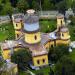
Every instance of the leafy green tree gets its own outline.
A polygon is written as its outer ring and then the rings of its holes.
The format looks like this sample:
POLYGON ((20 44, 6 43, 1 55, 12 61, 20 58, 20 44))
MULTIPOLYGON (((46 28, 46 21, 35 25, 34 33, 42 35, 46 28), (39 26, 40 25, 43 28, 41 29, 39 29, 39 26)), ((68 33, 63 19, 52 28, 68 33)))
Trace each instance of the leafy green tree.
POLYGON ((56 8, 62 13, 65 13, 66 8, 67 10, 66 1, 64 0, 56 4, 56 8))
POLYGON ((73 0, 66 0, 66 5, 67 3, 66 7, 68 8, 71 8, 73 3, 73 0))
POLYGON ((32 0, 32 8, 36 10, 37 10, 41 9, 39 7, 39 2, 35 0, 32 0))
POLYGON ((14 53, 11 58, 11 61, 17 64, 18 64, 18 68, 24 70, 28 67, 28 62, 30 62, 31 58, 31 53, 26 50, 28 49, 19 49, 18 51, 14 52, 14 53))
POLYGON ((19 11, 25 13, 25 11, 29 8, 29 4, 28 4, 27 0, 19 0, 17 4, 17 9, 18 7, 19 11))
POLYGON ((55 75, 75 75, 75 62, 70 59, 69 57, 65 56, 61 58, 56 64, 55 71, 55 75))
POLYGON ((69 54, 68 48, 69 47, 64 45, 60 45, 58 46, 53 47, 55 48, 50 48, 48 56, 50 61, 55 62, 56 62, 63 56, 69 54))
POLYGON ((70 16, 69 18, 71 21, 70 25, 75 25, 75 17, 74 16, 70 16))
POLYGON ((8 15, 12 14, 13 10, 13 6, 12 8, 11 4, 9 0, 0 0, 0 15, 5 15, 10 14, 8 15))
POLYGON ((75 1, 73 1, 72 6, 71 6, 74 12, 75 12, 75 1))
POLYGON ((42 7, 43 5, 43 10, 49 10, 54 8, 54 7, 53 3, 49 0, 44 0, 43 3, 42 7))
POLYGON ((2 12, 2 13, 7 14, 9 15, 13 13, 13 7, 12 7, 10 2, 7 2, 4 6, 2 12))

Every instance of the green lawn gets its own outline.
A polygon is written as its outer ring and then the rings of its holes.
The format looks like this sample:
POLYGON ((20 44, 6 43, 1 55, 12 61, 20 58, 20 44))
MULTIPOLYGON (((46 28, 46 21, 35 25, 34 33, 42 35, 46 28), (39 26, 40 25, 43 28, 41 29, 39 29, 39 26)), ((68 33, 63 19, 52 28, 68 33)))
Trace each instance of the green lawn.
POLYGON ((43 72, 44 74, 45 75, 50 75, 48 74, 50 71, 50 67, 48 67, 50 66, 43 68, 39 70, 31 70, 32 72, 36 74, 40 72, 43 72))
MULTIPOLYGON (((15 37, 14 32, 14 28, 12 24, 13 23, 8 23, 0 25, 0 41, 3 41, 7 39, 14 39, 15 37)), ((44 20, 42 21, 40 21, 40 31, 43 32, 50 32, 55 30, 56 28, 56 21, 54 20, 45 20, 47 21, 44 20)))
POLYGON ((56 28, 56 20, 44 20, 40 21, 40 28, 41 32, 51 32, 55 30, 56 28))
POLYGON ((5 41, 3 40, 10 39, 8 40, 13 39, 14 39, 14 28, 12 24, 13 23, 6 23, 8 24, 4 24, 0 25, 0 41, 5 41))

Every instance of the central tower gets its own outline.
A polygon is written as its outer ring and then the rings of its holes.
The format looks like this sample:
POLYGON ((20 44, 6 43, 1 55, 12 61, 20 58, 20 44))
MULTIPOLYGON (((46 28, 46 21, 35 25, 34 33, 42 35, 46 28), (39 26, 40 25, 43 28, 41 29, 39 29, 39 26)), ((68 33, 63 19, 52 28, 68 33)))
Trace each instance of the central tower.
POLYGON ((26 43, 31 44, 39 43, 41 40, 41 38, 39 28, 39 18, 37 14, 36 15, 34 10, 28 10, 26 16, 25 17, 24 30, 25 36, 24 34, 24 39, 26 43))

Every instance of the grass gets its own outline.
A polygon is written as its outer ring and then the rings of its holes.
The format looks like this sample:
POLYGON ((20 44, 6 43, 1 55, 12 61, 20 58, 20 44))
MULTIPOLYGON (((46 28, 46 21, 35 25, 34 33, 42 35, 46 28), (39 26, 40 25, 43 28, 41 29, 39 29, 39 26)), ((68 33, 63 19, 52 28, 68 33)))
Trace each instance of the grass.
POLYGON ((55 30, 56 28, 56 21, 54 20, 41 20, 40 23, 40 28, 41 32, 51 32, 55 30))
POLYGON ((31 70, 32 72, 36 74, 41 72, 45 74, 43 75, 49 75, 50 69, 49 65, 48 67, 43 68, 39 70, 31 70))
MULTIPOLYGON (((15 33, 14 35, 15 31, 14 33, 14 28, 12 24, 13 23, 8 23, 0 25, 0 42, 4 41, 4 40, 8 39, 8 40, 16 38, 15 37, 15 33)), ((40 28, 41 32, 50 32, 55 30, 56 26, 56 21, 54 20, 45 20, 47 21, 44 20, 42 21, 40 21, 40 28)))
POLYGON ((14 39, 14 28, 12 24, 13 23, 8 23, 0 25, 0 42, 5 41, 3 40, 10 39, 8 40, 14 39))

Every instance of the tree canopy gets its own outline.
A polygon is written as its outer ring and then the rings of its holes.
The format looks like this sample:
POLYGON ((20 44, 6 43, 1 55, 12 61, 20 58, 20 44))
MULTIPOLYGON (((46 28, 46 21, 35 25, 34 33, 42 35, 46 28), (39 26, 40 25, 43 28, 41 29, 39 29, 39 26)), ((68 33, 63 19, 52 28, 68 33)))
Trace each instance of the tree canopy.
POLYGON ((56 62, 63 56, 69 54, 68 48, 70 47, 64 45, 60 45, 58 46, 53 47, 55 48, 50 48, 48 56, 50 61, 55 62, 56 62))
POLYGON ((75 75, 75 62, 70 59, 69 57, 65 56, 63 57, 56 63, 55 74, 56 75, 75 75))
POLYGON ((17 64, 18 64, 18 68, 24 70, 25 70, 26 67, 27 69, 28 63, 31 59, 31 53, 26 50, 28 49, 19 49, 18 51, 14 52, 14 53, 11 58, 11 61, 17 64))

